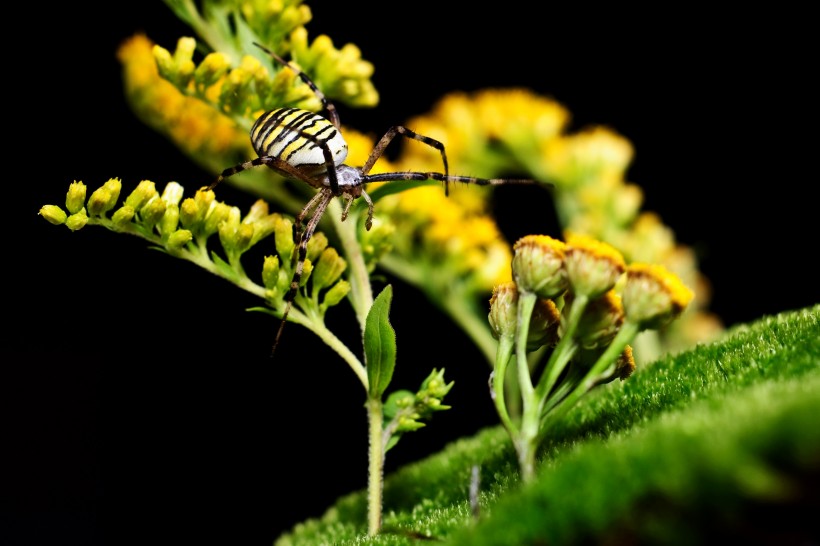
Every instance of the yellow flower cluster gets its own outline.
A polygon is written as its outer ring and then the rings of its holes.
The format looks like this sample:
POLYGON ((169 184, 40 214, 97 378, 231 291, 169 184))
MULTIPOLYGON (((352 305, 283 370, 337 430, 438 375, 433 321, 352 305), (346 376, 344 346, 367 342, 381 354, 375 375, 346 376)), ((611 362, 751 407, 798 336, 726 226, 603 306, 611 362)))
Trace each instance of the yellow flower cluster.
MULTIPOLYGON (((464 172, 483 177, 506 176, 513 172, 555 185, 554 198, 559 219, 566 235, 579 234, 606 242, 621 252, 628 263, 637 261, 662 264, 681 278, 687 285, 696 287, 697 298, 684 315, 668 329, 657 333, 665 350, 682 348, 714 338, 723 328, 719 320, 706 310, 710 294, 708 282, 699 271, 696 257, 691 248, 678 244, 671 229, 663 224, 656 214, 640 211, 644 195, 638 186, 626 181, 626 173, 635 153, 629 140, 605 127, 592 127, 573 133, 565 132, 570 113, 559 103, 524 89, 489 89, 470 94, 458 92, 444 97, 429 114, 411 120, 407 126, 445 143, 452 172, 464 172)), ((438 153, 423 146, 406 145, 397 162, 400 167, 417 170, 423 168, 440 169, 438 153)), ((471 188, 459 193, 470 196, 469 206, 475 210, 483 207, 475 202, 491 194, 471 188)), ((466 227, 452 224, 452 233, 463 232, 466 227)), ((408 192, 406 199, 416 198, 414 192, 408 192)))
POLYGON ((154 45, 145 35, 137 34, 123 43, 118 51, 118 58, 122 64, 125 93, 135 112, 143 122, 167 137, 181 150, 208 170, 218 172, 226 166, 235 163, 237 157, 247 158, 253 156, 247 131, 237 126, 231 119, 200 100, 184 95, 172 84, 160 76, 153 52, 154 45))

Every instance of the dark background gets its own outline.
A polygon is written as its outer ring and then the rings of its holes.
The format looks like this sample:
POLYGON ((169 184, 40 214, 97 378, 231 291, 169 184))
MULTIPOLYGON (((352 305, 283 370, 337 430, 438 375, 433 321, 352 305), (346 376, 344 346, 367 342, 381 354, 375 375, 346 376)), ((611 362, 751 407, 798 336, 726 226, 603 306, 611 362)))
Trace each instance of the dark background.
MULTIPOLYGON (((92 190, 110 177, 120 177, 126 189, 145 179, 194 187, 211 180, 132 115, 124 103, 115 51, 122 40, 139 30, 170 50, 187 30, 162 3, 97 10, 67 5, 19 19, 36 22, 36 31, 5 49, 12 64, 3 80, 7 93, 5 204, 5 315, 2 350, 3 450, 9 459, 0 478, 0 527, 29 544, 213 543, 266 544, 304 518, 319 516, 337 496, 366 487, 366 427, 362 388, 343 362, 310 333, 292 324, 286 329, 278 362, 267 359, 276 321, 244 310, 260 302, 192 265, 149 250, 142 241, 91 228, 75 233, 49 225, 36 215, 43 203, 61 204, 70 181, 83 180, 92 190)), ((645 210, 657 211, 681 243, 694 247, 715 294, 710 309, 730 325, 817 303, 815 186, 817 181, 814 99, 818 91, 808 76, 817 70, 797 13, 642 13, 558 12, 545 3, 536 14, 513 4, 508 10, 471 8, 459 13, 442 3, 391 4, 370 1, 311 3, 310 38, 329 33, 337 47, 352 41, 377 68, 373 80, 382 97, 375 110, 341 109, 343 123, 375 134, 428 110, 445 92, 521 85, 562 102, 573 115, 572 131, 591 123, 608 125, 632 141, 637 153, 628 178, 646 191, 645 210)), ((429 427, 406 438, 388 454, 387 472, 438 450, 448 442, 497 422, 485 390, 488 369, 468 340, 412 288, 395 281, 393 322, 398 334, 399 359, 393 388, 416 388, 432 366, 445 367, 456 385, 449 398, 454 408, 437 416, 429 427)), ((551 202, 500 196, 499 219, 508 238, 555 229, 551 202)), ((349 307, 339 306, 330 317, 344 339, 355 340, 357 328, 349 307)), ((221 199, 234 203, 246 198, 226 186, 221 199)))

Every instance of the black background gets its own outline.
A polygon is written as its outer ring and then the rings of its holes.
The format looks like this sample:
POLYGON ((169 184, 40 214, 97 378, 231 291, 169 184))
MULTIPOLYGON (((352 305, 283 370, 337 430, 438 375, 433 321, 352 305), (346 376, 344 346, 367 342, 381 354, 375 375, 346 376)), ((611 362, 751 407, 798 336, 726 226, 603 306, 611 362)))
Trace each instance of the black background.
MULTIPOLYGON (((318 516, 336 497, 366 486, 366 429, 363 391, 343 361, 303 328, 288 326, 275 364, 267 358, 276 322, 270 317, 243 311, 260 302, 192 265, 149 250, 142 241, 91 228, 75 233, 48 224, 36 215, 43 203, 61 204, 70 181, 82 180, 93 189, 110 177, 120 177, 126 189, 145 179, 196 187, 211 180, 131 114, 123 99, 115 48, 137 30, 172 50, 178 36, 192 34, 162 3, 98 9, 66 5, 19 18, 37 30, 7 48, 5 148, 4 213, 6 239, 2 382, 4 464, 1 525, 31 544, 214 543, 265 544, 304 518, 318 516)), ((558 11, 545 3, 534 13, 519 5, 460 11, 439 2, 390 3, 372 2, 314 3, 309 35, 329 34, 337 47, 352 41, 376 67, 374 82, 382 99, 374 110, 341 109, 343 123, 375 134, 428 110, 445 92, 521 85, 562 102, 573 115, 572 131, 590 124, 607 124, 629 139, 637 151, 628 178, 645 189, 645 210, 657 211, 681 243, 694 247, 715 294, 710 309, 730 325, 817 303, 815 186, 817 182, 816 122, 808 36, 800 29, 801 13, 635 12, 558 11)), ((448 400, 455 406, 388 453, 387 471, 436 451, 450 441, 497 422, 486 393, 487 368, 475 347, 412 288, 394 280, 393 318, 400 352, 393 388, 415 388, 433 366, 445 367, 456 384, 448 400)), ((550 201, 499 194, 498 214, 507 239, 556 229, 550 201)), ((343 339, 356 340, 357 327, 348 306, 339 306, 330 319, 343 339)), ((250 199, 225 186, 221 200, 250 204, 250 199)))

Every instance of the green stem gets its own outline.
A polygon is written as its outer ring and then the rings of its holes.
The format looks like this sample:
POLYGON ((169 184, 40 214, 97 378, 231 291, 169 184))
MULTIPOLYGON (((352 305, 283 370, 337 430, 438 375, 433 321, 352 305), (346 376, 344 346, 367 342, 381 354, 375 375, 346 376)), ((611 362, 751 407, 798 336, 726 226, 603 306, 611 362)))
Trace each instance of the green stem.
POLYGON ((501 337, 499 341, 495 365, 493 373, 492 390, 492 399, 502 423, 509 435, 513 438, 518 434, 518 430, 511 419, 507 410, 507 403, 505 397, 505 382, 507 371, 507 365, 512 355, 514 344, 514 339, 510 337, 501 337))
POLYGON ((368 534, 372 536, 377 535, 381 527, 382 507, 384 458, 385 454, 384 445, 382 437, 383 420, 382 401, 375 398, 369 398, 366 404, 368 418, 369 454, 368 485, 368 534))
POLYGON ((578 383, 575 389, 548 414, 542 420, 538 439, 543 439, 551 426, 565 415, 577 402, 582 396, 595 386, 602 373, 618 359, 626 346, 632 341, 639 331, 639 325, 626 320, 617 334, 606 350, 598 359, 578 383))
POLYGON ((328 213, 338 236, 350 269, 349 281, 351 285, 350 299, 362 331, 364 331, 367 315, 373 303, 373 295, 369 276, 360 243, 357 238, 358 215, 352 215, 346 221, 341 219, 342 211, 338 200, 334 200, 328 207, 328 213))
POLYGON ((574 336, 583 313, 589 301, 588 296, 578 294, 572 302, 561 338, 550 356, 537 386, 537 398, 543 402, 549 394, 561 373, 573 355, 577 347, 574 340, 574 336))
POLYGON ((519 296, 517 312, 516 351, 516 365, 518 369, 519 387, 521 392, 522 406, 521 426, 518 434, 514 441, 518 457, 522 480, 526 482, 531 481, 535 474, 535 458, 537 446, 536 440, 539 422, 539 404, 534 391, 526 352, 530 321, 532 313, 538 298, 536 294, 522 291, 519 296))

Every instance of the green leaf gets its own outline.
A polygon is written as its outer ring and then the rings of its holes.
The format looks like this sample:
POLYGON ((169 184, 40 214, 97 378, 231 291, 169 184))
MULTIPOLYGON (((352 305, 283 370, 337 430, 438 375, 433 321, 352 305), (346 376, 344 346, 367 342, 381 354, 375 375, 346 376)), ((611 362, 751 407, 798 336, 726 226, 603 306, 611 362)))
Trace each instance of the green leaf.
POLYGON ((388 285, 375 300, 366 319, 364 338, 365 359, 369 385, 369 397, 380 399, 391 381, 395 365, 396 349, 395 331, 389 321, 389 311, 392 298, 392 286, 388 285))

